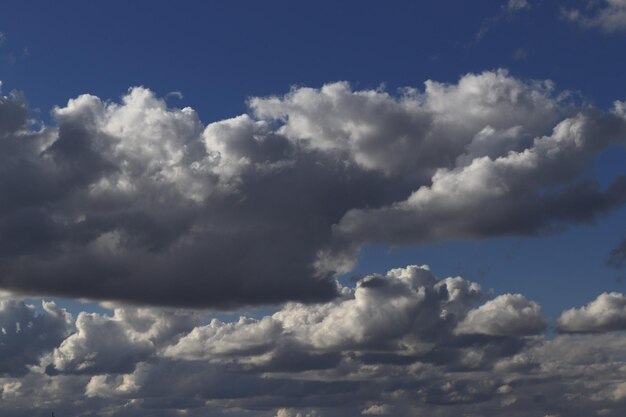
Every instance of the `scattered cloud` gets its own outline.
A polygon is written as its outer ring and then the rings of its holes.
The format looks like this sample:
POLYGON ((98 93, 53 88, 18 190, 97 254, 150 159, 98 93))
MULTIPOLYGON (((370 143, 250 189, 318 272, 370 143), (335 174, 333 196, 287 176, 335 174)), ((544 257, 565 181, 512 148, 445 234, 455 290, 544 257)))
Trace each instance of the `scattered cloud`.
MULTIPOLYGON (((422 414, 452 417, 471 411, 482 416, 569 415, 619 416, 626 400, 624 386, 626 337, 623 332, 560 334, 550 339, 541 334, 546 323, 537 304, 520 295, 502 295, 487 301, 479 286, 460 277, 437 278, 427 267, 413 265, 363 277, 354 288, 341 287, 339 299, 315 305, 288 303, 272 314, 226 322, 214 319, 206 323, 209 312, 110 305, 111 313, 79 313, 75 319, 51 303, 44 303, 41 314, 18 299, 4 298, 0 315, 4 331, 0 339, 8 367, 0 377, 3 412, 19 417, 44 416, 51 410, 60 415, 105 415, 124 417, 184 415, 188 416, 351 417, 366 415, 414 416, 422 414)), ((586 308, 564 311, 559 326, 590 321, 573 315, 593 316, 591 328, 615 322, 601 318, 619 309, 615 300, 625 300, 622 294, 603 294, 586 308)))
POLYGON ((180 100, 182 100, 184 97, 183 93, 179 91, 172 91, 166 94, 166 98, 174 97, 180 100))
POLYGON ((38 313, 34 305, 25 304, 24 301, 10 298, 1 298, 0 303, 0 377, 19 376, 27 374, 29 366, 38 365, 40 357, 46 352, 58 345, 70 332, 72 324, 71 315, 52 302, 42 302, 42 312, 38 313))
POLYGON ((610 293, 604 293, 587 305, 579 309, 573 308, 562 313, 558 320, 558 327, 559 331, 568 333, 583 332, 604 332, 611 331, 626 330, 626 296, 619 293, 614 292, 610 293))
POLYGON ((626 31, 626 0, 589 0, 584 8, 564 8, 562 13, 565 18, 586 28, 597 28, 607 33, 613 33, 626 31))
POLYGON ((494 25, 498 24, 501 20, 506 19, 511 20, 517 13, 531 8, 531 3, 527 0, 509 0, 506 4, 502 5, 500 11, 497 15, 487 18, 482 22, 479 30, 476 35, 476 40, 479 41, 483 39, 494 25))

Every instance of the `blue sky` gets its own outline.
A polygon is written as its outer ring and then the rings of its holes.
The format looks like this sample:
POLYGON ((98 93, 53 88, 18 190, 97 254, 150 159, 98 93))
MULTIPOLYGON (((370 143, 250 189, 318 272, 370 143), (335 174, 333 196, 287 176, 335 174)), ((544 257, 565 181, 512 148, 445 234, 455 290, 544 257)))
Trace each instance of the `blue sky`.
POLYGON ((35 415, 115 416, 351 417, 360 415, 505 416, 572 417, 621 416, 626 408, 626 294, 626 186, 626 4, 625 0, 345 1, 129 1, 68 2, 10 1, 3 4, 0 20, 0 332, 0 414, 35 415), (611 252, 623 261, 608 264, 611 252), (156 382, 171 379, 173 390, 156 382))
MULTIPOLYGON (((261 2, 182 2, 175 6, 168 1, 152 1, 149 7, 142 3, 113 2, 100 6, 74 1, 57 4, 46 2, 10 2, 0 20, 0 27, 7 38, 2 46, 3 61, 0 67, 5 92, 14 89, 24 91, 37 118, 49 121, 49 110, 80 94, 89 93, 114 101, 131 86, 146 86, 162 96, 178 90, 183 95, 166 98, 169 106, 191 106, 206 123, 246 112, 248 97, 283 94, 293 86, 317 87, 328 82, 347 80, 358 90, 384 86, 389 92, 405 86, 420 87, 426 78, 451 83, 466 73, 506 67, 514 76, 526 79, 551 79, 559 91, 570 90, 577 100, 606 109, 626 94, 620 90, 626 70, 625 36, 581 29, 563 19, 557 2, 541 2, 514 13, 506 12, 502 2, 485 0, 469 7, 462 2, 448 0, 423 4, 399 1, 386 5, 374 1, 297 3, 285 1, 261 2)), ((567 227, 565 231, 548 237, 497 239, 493 241, 444 243, 389 251, 384 246, 369 249, 356 272, 383 271, 393 265, 418 262, 431 264, 441 275, 464 273, 499 292, 529 292, 537 299, 551 301, 545 309, 554 317, 566 306, 583 301, 594 293, 621 289, 620 272, 604 266, 607 251, 623 238, 626 222, 623 212, 598 221, 597 226, 567 227), (556 298, 552 295, 565 284, 570 291, 556 298)), ((602 177, 623 173, 625 154, 618 148, 601 155, 593 169, 602 177)))

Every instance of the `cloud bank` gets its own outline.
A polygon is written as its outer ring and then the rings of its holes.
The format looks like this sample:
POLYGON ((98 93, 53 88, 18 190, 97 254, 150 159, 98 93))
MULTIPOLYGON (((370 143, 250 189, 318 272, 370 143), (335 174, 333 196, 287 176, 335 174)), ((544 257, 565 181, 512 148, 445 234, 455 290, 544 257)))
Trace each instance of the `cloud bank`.
POLYGON ((569 223, 588 221, 621 205, 626 197, 626 180, 619 176, 605 189, 584 170, 597 153, 626 139, 626 116, 619 101, 611 112, 573 105, 556 92, 550 82, 518 80, 502 70, 462 76, 455 85, 426 81, 424 89, 407 88, 397 95, 380 90, 355 90, 345 81, 318 88, 294 88, 284 96, 249 99, 250 113, 204 125, 192 108, 171 108, 146 87, 131 88, 119 103, 84 94, 53 110, 53 123, 38 130, 31 128, 25 97, 17 92, 0 98, 0 286, 10 291, 171 306, 226 307, 294 301, 319 302, 340 296, 333 277, 352 268, 360 247, 365 243, 412 244, 452 239, 541 234, 569 223))
POLYGON ((44 303, 41 312, 19 300, 4 297, 0 310, 2 355, 0 389, 2 413, 16 417, 57 415, 126 417, 183 415, 187 416, 346 417, 365 415, 413 416, 422 414, 449 417, 470 413, 482 416, 562 415, 567 416, 620 416, 626 403, 623 319, 624 294, 603 294, 586 307, 564 311, 557 323, 562 333, 551 339, 543 335, 547 323, 538 304, 517 293, 487 298, 479 285, 459 277, 437 278, 427 266, 412 265, 365 277, 353 288, 339 287, 340 298, 320 304, 288 303, 273 314, 222 321, 195 310, 136 307, 107 304, 109 313, 79 313, 75 319, 52 303, 44 303))

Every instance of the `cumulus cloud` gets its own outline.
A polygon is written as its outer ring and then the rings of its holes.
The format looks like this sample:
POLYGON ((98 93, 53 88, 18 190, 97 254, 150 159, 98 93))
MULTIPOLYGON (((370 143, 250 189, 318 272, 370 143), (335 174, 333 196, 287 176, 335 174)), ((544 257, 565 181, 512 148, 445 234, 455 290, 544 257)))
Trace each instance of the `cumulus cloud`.
POLYGON ((559 331, 568 333, 585 332, 604 332, 620 330, 626 330, 626 296, 620 293, 614 292, 610 293, 604 293, 600 295, 594 300, 585 306, 580 308, 574 308, 564 311, 558 319, 558 327, 559 331))
POLYGON ((598 28, 608 33, 612 33, 626 31, 626 0, 592 0, 587 2, 587 7, 580 9, 576 8, 570 9, 564 9, 563 13, 566 18, 571 21, 579 24, 584 27, 591 28, 598 28))
MULTIPOLYGON (((351 417, 374 415, 454 417, 470 411, 481 416, 505 415, 515 417, 531 415, 604 416, 619 417, 626 405, 624 391, 626 338, 623 332, 560 334, 550 338, 537 334, 545 325, 537 305, 520 295, 505 294, 483 303, 480 287, 459 277, 437 278, 425 265, 393 269, 382 275, 367 275, 353 288, 340 288, 341 298, 316 305, 289 303, 274 313, 259 317, 243 317, 237 320, 200 322, 198 312, 104 305, 113 309, 111 314, 80 313, 75 321, 76 332, 66 337, 53 352, 40 351, 25 372, 0 375, 1 412, 19 417, 46 416, 51 408, 59 415, 105 415, 124 417, 187 415, 193 417, 210 415, 244 417, 351 417)), ((58 310, 66 325, 71 326, 67 313, 58 310)))
POLYGON ((295 88, 284 96, 249 99, 250 113, 204 125, 192 108, 171 108, 147 88, 131 88, 118 103, 84 94, 53 110, 54 124, 35 130, 29 127, 24 96, 16 92, 0 98, 0 195, 11 196, 0 200, 0 286, 13 291, 176 306, 223 307, 292 301, 307 302, 327 301, 339 295, 333 276, 350 268, 363 243, 411 244, 447 239, 538 234, 567 223, 589 220, 624 203, 626 181, 620 177, 605 189, 594 179, 579 179, 585 164, 606 147, 625 140, 626 122, 623 112, 578 108, 559 99, 551 83, 519 80, 502 70, 462 76, 456 85, 427 81, 423 91, 409 87, 396 96, 381 90, 356 91, 345 81, 318 88, 295 88))
POLYGON ((70 314, 52 302, 42 302, 42 311, 38 313, 34 305, 26 304, 21 300, 2 298, 0 302, 0 376, 19 376, 27 373, 29 366, 38 365, 41 356, 55 348, 67 335, 72 327, 72 319, 70 314))
MULTIPOLYGON (((447 338, 458 320, 480 299, 482 292, 478 284, 468 282, 459 277, 437 280, 426 266, 409 266, 391 270, 384 276, 373 275, 363 278, 355 289, 343 288, 341 298, 329 303, 310 306, 292 303, 272 315, 259 320, 247 318, 231 323, 223 323, 216 320, 205 326, 196 328, 164 351, 165 356, 190 360, 220 360, 224 357, 258 356, 260 361, 283 355, 290 351, 298 351, 323 353, 347 350, 378 350, 409 354, 430 350, 433 345, 447 338)), ((315 357, 309 357, 311 365, 315 366, 315 357)))
POLYGON ((129 307, 127 308, 116 308, 112 316, 81 312, 76 319, 76 332, 65 339, 53 353, 51 366, 46 370, 50 373, 70 373, 87 374, 110 373, 130 373, 138 362, 147 360, 156 353, 159 346, 189 331, 197 321, 197 314, 182 312, 129 307))
POLYGON ((471 333, 499 336, 522 336, 542 333, 547 328, 547 322, 542 316, 540 307, 537 303, 530 301, 520 294, 508 294, 499 296, 477 308, 469 311, 465 319, 461 322, 456 330, 460 333, 471 333))
POLYGON ((524 10, 527 10, 531 8, 531 2, 527 0, 510 0, 500 7, 500 11, 497 15, 484 19, 476 36, 476 40, 479 41, 483 39, 491 28, 503 19, 511 20, 516 14, 524 10))

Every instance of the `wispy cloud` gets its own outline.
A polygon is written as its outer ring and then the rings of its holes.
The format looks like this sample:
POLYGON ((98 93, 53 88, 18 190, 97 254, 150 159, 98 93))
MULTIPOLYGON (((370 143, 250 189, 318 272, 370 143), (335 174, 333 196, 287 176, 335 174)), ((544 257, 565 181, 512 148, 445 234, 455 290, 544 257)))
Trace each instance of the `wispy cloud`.
POLYGON ((505 5, 501 6, 500 12, 497 15, 484 19, 475 37, 478 42, 486 36, 490 29, 504 19, 510 19, 520 12, 531 8, 531 3, 527 0, 509 0, 505 5))
POLYGON ((626 31, 626 0, 592 0, 587 2, 586 7, 582 8, 562 8, 562 14, 566 19, 576 23, 586 28, 598 28, 607 33, 613 33, 626 31))

